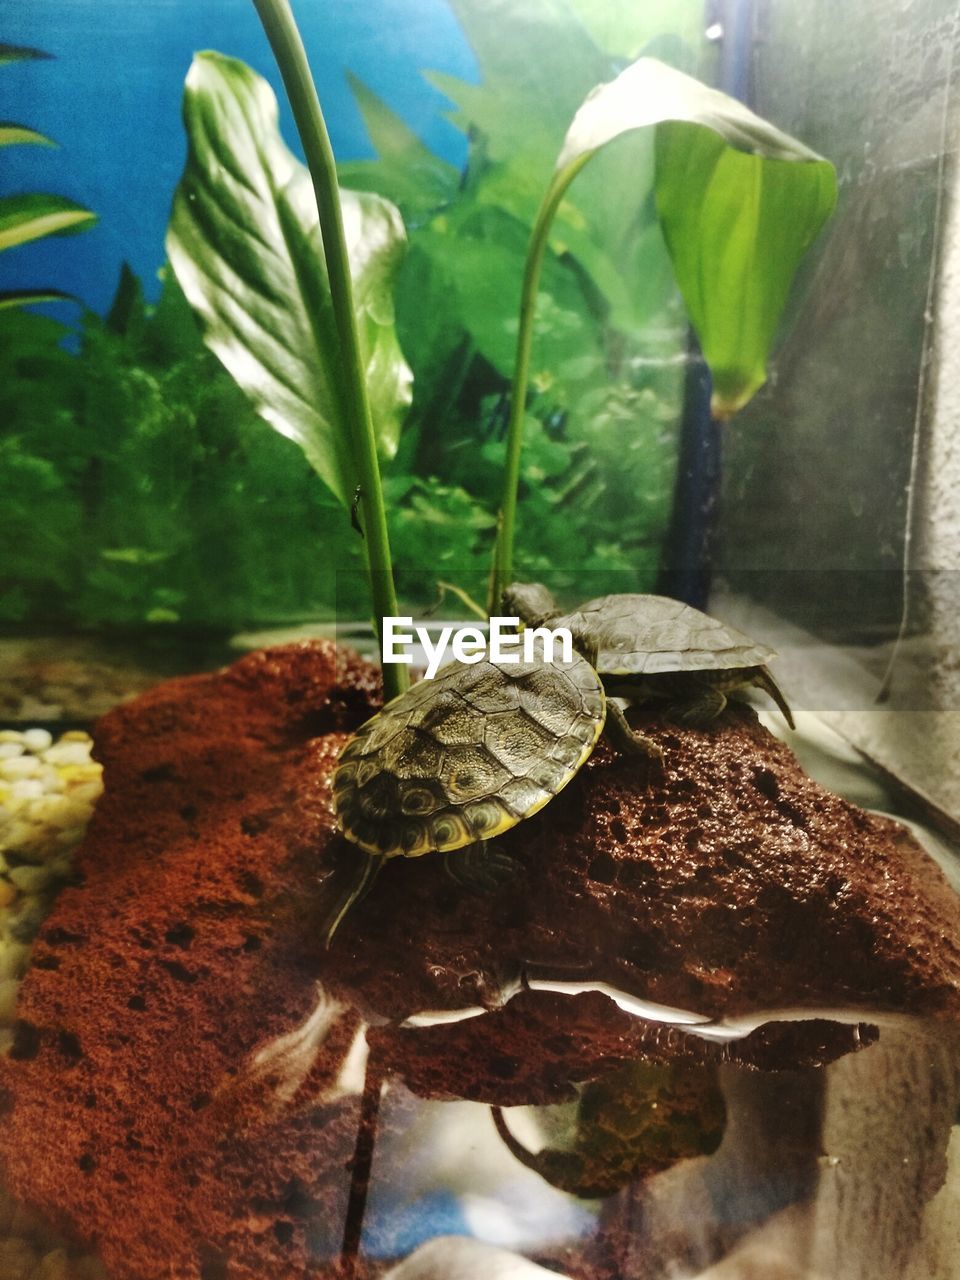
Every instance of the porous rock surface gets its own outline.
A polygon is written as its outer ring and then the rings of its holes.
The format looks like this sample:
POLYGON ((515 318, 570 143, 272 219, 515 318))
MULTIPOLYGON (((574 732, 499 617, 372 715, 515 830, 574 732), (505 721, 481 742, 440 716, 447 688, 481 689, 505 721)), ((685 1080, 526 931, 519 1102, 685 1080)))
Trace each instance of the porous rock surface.
MULTIPOLYGON (((663 767, 617 756, 603 744, 557 800, 501 839, 523 865, 517 879, 487 897, 464 892, 445 878, 438 857, 391 863, 325 952, 318 926, 327 908, 330 870, 354 853, 333 830, 329 774, 344 739, 377 705, 375 671, 321 642, 252 654, 222 673, 170 681, 104 717, 95 735, 107 788, 77 861, 79 882, 63 892, 40 934, 21 996, 15 1049, 0 1071, 10 1109, 0 1130, 0 1156, 13 1191, 70 1233, 98 1246, 115 1280, 314 1280, 335 1275, 358 1112, 357 1096, 339 1082, 344 1059, 365 1021, 374 1059, 429 1096, 460 1095, 503 1104, 549 1101, 610 1063, 636 1056, 698 1056, 703 1041, 629 1017, 597 991, 575 997, 517 989, 523 975, 601 982, 660 1004, 717 1016, 792 1008, 908 1013, 955 1022, 960 1014, 960 904, 936 867, 901 827, 851 806, 813 784, 747 709, 736 708, 706 730, 642 721, 666 753, 663 767), (413 1030, 395 1024, 412 1013, 479 1005, 495 1011, 452 1026, 413 1030)), ((822 1020, 763 1029, 724 1053, 750 1066, 775 1069, 830 1060, 869 1036, 822 1020)))

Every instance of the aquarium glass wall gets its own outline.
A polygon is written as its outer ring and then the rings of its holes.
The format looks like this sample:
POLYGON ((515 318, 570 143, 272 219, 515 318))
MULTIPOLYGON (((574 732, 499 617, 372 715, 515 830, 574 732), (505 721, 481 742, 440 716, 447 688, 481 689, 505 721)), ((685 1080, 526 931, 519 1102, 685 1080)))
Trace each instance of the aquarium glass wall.
POLYGON ((955 815, 960 811, 960 760, 957 753, 960 695, 956 673, 958 561, 955 343, 956 285, 957 16, 953 5, 937 3, 825 6, 812 2, 757 6, 749 65, 755 106, 835 161, 841 191, 836 213, 818 250, 804 264, 788 309, 770 380, 726 433, 720 546, 713 565, 735 594, 760 602, 801 631, 792 640, 809 658, 804 698, 872 756, 955 815))
POLYGON ((778 608, 837 637, 875 640, 895 633, 902 605, 901 575, 912 485, 924 483, 913 454, 929 450, 931 394, 932 327, 941 291, 937 268, 950 243, 943 244, 956 153, 956 14, 951 4, 846 5, 830 9, 811 3, 759 5, 750 64, 756 107, 799 134, 838 165, 841 193, 837 214, 790 307, 773 378, 731 431, 725 479, 726 564, 756 574, 752 581, 778 608))

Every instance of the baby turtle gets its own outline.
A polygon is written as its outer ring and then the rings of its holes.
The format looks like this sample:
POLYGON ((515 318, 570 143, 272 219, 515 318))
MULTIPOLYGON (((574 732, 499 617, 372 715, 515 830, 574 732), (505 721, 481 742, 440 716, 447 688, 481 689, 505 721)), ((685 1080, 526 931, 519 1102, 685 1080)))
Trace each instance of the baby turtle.
POLYGON ((447 865, 453 874, 469 868, 468 854, 537 812, 571 781, 593 750, 605 723, 622 749, 638 750, 630 729, 621 735, 622 712, 608 719, 602 682, 591 664, 576 652, 571 663, 535 661, 499 667, 486 660, 474 664, 450 663, 431 680, 417 683, 364 724, 344 747, 333 780, 334 806, 343 834, 365 854, 355 876, 333 912, 328 939, 352 904, 367 890, 387 858, 464 851, 447 865))
POLYGON ((518 615, 527 625, 569 628, 575 648, 589 657, 599 673, 608 695, 636 702, 665 701, 670 705, 670 714, 684 724, 704 724, 723 712, 730 692, 752 685, 762 688, 773 698, 791 729, 795 727, 789 706, 766 666, 776 652, 689 605, 659 595, 617 594, 592 599, 568 614, 562 614, 549 591, 540 584, 514 584, 504 592, 503 607, 507 615, 518 615))

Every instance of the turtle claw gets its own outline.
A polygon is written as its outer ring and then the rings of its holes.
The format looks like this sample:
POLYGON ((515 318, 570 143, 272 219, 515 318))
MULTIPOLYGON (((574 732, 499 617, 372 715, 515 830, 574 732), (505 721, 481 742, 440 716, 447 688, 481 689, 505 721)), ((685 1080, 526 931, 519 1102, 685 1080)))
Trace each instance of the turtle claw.
POLYGON ((496 842, 479 841, 444 854, 444 869, 451 879, 471 893, 492 894, 517 877, 521 867, 519 860, 498 846, 496 842))

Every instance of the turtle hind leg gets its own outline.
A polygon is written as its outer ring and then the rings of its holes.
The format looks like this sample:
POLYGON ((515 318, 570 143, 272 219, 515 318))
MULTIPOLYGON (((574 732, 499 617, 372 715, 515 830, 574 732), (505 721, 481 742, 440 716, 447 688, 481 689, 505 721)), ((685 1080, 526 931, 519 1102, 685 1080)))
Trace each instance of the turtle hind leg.
POLYGON ((660 759, 664 756, 661 748, 652 740, 632 728, 629 724, 621 707, 609 699, 606 705, 606 717, 604 729, 616 748, 624 754, 644 756, 648 758, 660 759))
POLYGON ((521 868, 521 862, 499 846, 497 841, 478 841, 444 854, 444 868, 449 877, 464 889, 474 893, 489 894, 497 891, 516 877, 521 868))
POLYGON ((320 926, 325 938, 325 946, 329 947, 337 930, 350 909, 369 891, 383 866, 385 855, 373 854, 351 846, 352 856, 348 868, 341 862, 330 882, 330 901, 320 926))
POLYGON ((721 714, 727 705, 727 694, 717 685, 704 683, 696 685, 695 697, 671 707, 669 714, 680 723, 692 727, 704 726, 721 714))

